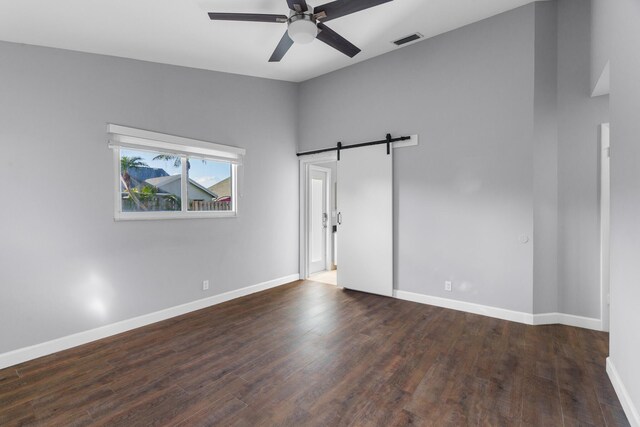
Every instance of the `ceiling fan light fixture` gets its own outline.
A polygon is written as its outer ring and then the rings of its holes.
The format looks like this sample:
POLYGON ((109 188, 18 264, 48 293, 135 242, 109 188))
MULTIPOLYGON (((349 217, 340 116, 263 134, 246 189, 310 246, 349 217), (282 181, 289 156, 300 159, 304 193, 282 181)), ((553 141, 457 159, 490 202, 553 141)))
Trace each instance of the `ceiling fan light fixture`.
POLYGON ((318 31, 316 24, 310 15, 306 14, 302 15, 295 15, 290 18, 288 28, 288 35, 295 43, 306 44, 310 43, 316 38, 318 31))

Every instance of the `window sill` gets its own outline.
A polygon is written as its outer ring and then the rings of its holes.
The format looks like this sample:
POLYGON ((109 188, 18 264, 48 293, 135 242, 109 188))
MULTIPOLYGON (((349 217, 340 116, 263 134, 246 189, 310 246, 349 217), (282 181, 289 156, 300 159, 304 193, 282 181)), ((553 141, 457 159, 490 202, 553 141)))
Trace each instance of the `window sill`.
POLYGON ((173 220, 196 219, 219 218, 237 218, 237 212, 209 212, 201 211, 185 212, 179 211, 181 212, 148 212, 138 213, 128 212, 124 213, 120 212, 116 213, 114 217, 114 221, 125 221, 156 220, 173 220))

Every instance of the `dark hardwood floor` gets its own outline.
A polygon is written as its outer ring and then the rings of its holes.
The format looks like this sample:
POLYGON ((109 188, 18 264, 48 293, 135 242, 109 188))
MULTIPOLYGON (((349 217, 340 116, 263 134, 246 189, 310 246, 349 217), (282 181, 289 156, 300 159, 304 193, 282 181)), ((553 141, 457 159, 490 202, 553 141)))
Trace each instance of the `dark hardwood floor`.
POLYGON ((145 425, 299 426, 310 425, 399 426, 406 425, 461 426, 622 426, 628 423, 605 372, 608 334, 564 326, 530 326, 404 301, 337 289, 333 286, 314 282, 297 282, 28 362, 0 371, 0 425, 82 425, 129 426, 145 425))

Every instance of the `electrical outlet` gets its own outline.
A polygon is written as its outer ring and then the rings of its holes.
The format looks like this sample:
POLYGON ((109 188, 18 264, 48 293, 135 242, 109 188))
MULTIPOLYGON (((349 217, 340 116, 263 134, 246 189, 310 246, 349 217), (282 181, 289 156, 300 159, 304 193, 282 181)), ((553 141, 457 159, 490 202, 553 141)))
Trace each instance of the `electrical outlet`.
POLYGON ((204 291, 209 289, 209 282, 208 280, 204 280, 202 284, 202 290, 204 291))
POLYGON ((452 290, 452 282, 450 281, 445 281, 445 291, 447 291, 451 292, 452 290))

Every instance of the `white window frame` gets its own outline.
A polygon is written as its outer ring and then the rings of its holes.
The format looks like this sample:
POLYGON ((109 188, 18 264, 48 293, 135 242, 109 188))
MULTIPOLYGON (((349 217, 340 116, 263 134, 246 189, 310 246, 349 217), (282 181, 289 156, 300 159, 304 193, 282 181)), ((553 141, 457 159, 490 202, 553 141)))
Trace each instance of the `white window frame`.
POLYGON ((115 221, 130 220, 194 219, 199 218, 234 218, 238 216, 238 198, 239 190, 238 171, 241 167, 246 150, 242 148, 175 136, 112 124, 108 124, 109 148, 113 150, 114 184, 114 217, 115 221), (230 211, 188 211, 188 179, 181 179, 181 211, 127 212, 122 212, 121 177, 121 164, 120 157, 122 148, 143 151, 149 151, 176 155, 181 157, 182 173, 183 178, 188 177, 187 158, 194 159, 200 159, 231 163, 231 201, 232 205, 230 211))

